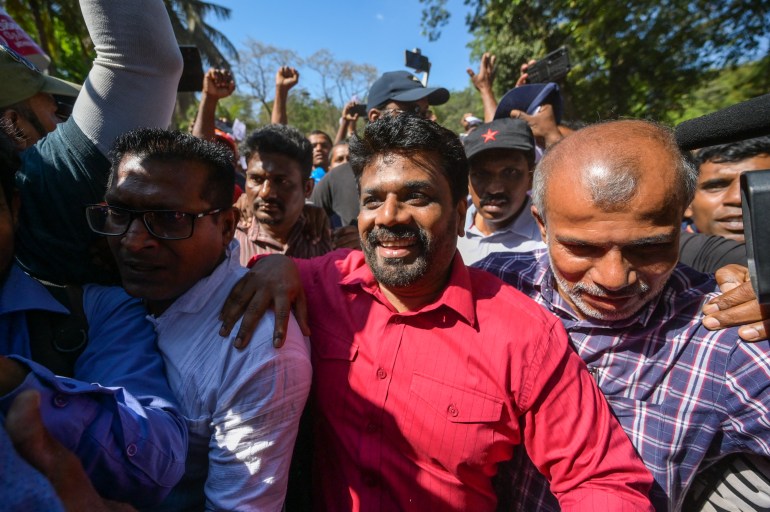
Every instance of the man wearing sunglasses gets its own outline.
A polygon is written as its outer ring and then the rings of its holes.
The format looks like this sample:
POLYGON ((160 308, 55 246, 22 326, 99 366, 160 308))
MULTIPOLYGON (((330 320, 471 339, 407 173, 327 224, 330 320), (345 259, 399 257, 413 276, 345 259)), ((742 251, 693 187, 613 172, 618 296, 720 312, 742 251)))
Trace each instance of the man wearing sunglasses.
POLYGON ((234 352, 220 337, 219 311, 233 285, 247 270, 240 266, 238 242, 232 241, 239 214, 231 204, 234 174, 227 151, 218 145, 178 132, 142 128, 119 137, 112 151, 112 169, 104 204, 87 207, 87 221, 94 232, 106 236, 120 272, 124 288, 130 295, 143 299, 158 336, 158 347, 164 358, 169 382, 188 424, 190 442, 185 476, 166 501, 169 508, 179 510, 210 508, 218 510, 279 510, 283 503, 290 460, 300 418, 310 387, 311 373, 308 344, 295 321, 291 320, 286 344, 281 350, 273 349, 273 318, 261 322, 246 352, 234 352))

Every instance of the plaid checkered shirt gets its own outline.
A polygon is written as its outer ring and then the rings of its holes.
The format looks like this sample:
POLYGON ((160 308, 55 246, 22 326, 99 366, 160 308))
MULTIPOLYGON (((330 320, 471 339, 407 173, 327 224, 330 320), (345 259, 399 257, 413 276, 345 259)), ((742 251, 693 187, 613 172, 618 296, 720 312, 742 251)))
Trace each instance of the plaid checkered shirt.
MULTIPOLYGON (((717 288, 714 279, 678 264, 661 293, 634 316, 626 320, 609 322, 578 318, 569 304, 558 294, 546 250, 529 253, 495 253, 474 265, 488 271, 524 292, 562 320, 575 349, 588 366, 618 419, 655 479, 651 499, 657 510, 678 510, 698 470, 728 453, 745 451, 770 456, 770 345, 767 341, 756 343, 740 342, 735 328, 712 332, 701 326, 703 304, 713 296, 717 288)), ((530 462, 526 471, 510 471, 526 454, 520 449, 512 464, 501 470, 497 485, 502 488, 501 500, 510 503, 505 510, 559 510, 556 502, 547 490, 547 483, 530 462)))

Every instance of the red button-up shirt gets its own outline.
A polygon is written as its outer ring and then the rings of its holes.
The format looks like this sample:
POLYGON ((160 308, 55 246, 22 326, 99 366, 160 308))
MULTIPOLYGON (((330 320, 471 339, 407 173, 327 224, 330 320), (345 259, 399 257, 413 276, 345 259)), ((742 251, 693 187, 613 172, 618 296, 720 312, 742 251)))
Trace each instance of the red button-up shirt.
POLYGON ((532 460, 547 477, 564 510, 652 510, 646 497, 652 480, 582 362, 569 346, 561 322, 521 293, 486 272, 466 267, 456 254, 448 284, 438 299, 416 311, 398 313, 383 295, 360 251, 337 251, 313 260, 296 260, 308 298, 314 373, 315 423, 315 504, 323 510, 386 511, 495 510, 496 498, 491 483, 498 462, 510 459, 515 445, 523 442, 532 460))

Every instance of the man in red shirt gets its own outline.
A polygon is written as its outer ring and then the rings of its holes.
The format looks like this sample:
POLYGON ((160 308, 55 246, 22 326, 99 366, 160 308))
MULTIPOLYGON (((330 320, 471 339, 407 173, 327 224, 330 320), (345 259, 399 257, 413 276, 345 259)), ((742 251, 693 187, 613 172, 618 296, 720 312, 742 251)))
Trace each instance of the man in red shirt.
POLYGON ((323 510, 385 511, 398 510, 494 510, 497 499, 491 483, 499 462, 509 460, 516 446, 522 443, 541 472, 547 476, 563 510, 651 510, 647 495, 652 481, 583 364, 570 347, 560 321, 518 291, 484 272, 466 267, 456 250, 456 239, 463 234, 469 168, 458 136, 434 123, 408 115, 389 116, 368 125, 363 138, 351 141, 351 163, 359 183, 361 211, 357 220, 363 252, 342 250, 309 260, 292 261, 283 256, 258 257, 253 271, 258 277, 291 285, 297 270, 305 288, 312 336, 314 436, 314 505, 323 510))

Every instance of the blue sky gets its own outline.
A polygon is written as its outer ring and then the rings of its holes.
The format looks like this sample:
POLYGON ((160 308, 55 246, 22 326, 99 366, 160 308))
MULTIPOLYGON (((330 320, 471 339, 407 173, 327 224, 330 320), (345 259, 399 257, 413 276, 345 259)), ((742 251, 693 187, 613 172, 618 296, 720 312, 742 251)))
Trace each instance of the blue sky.
MULTIPOLYGON (((208 20, 211 24, 223 32, 239 48, 248 36, 265 44, 293 50, 304 58, 323 48, 330 50, 336 59, 375 65, 379 72, 404 69, 404 50, 417 47, 430 58, 432 65, 429 85, 446 87, 455 90, 463 89, 470 83, 465 70, 469 66, 477 69, 478 63, 470 63, 470 52, 466 46, 470 39, 465 22, 465 14, 468 9, 461 0, 448 0, 448 8, 452 14, 449 25, 445 27, 439 40, 432 43, 421 32, 420 22, 422 4, 417 0, 336 0, 327 2, 302 0, 282 0, 267 2, 263 0, 212 0, 216 3, 232 9, 232 17, 228 21, 208 20)), ((314 92, 309 73, 303 74, 300 68, 300 84, 314 92)))

